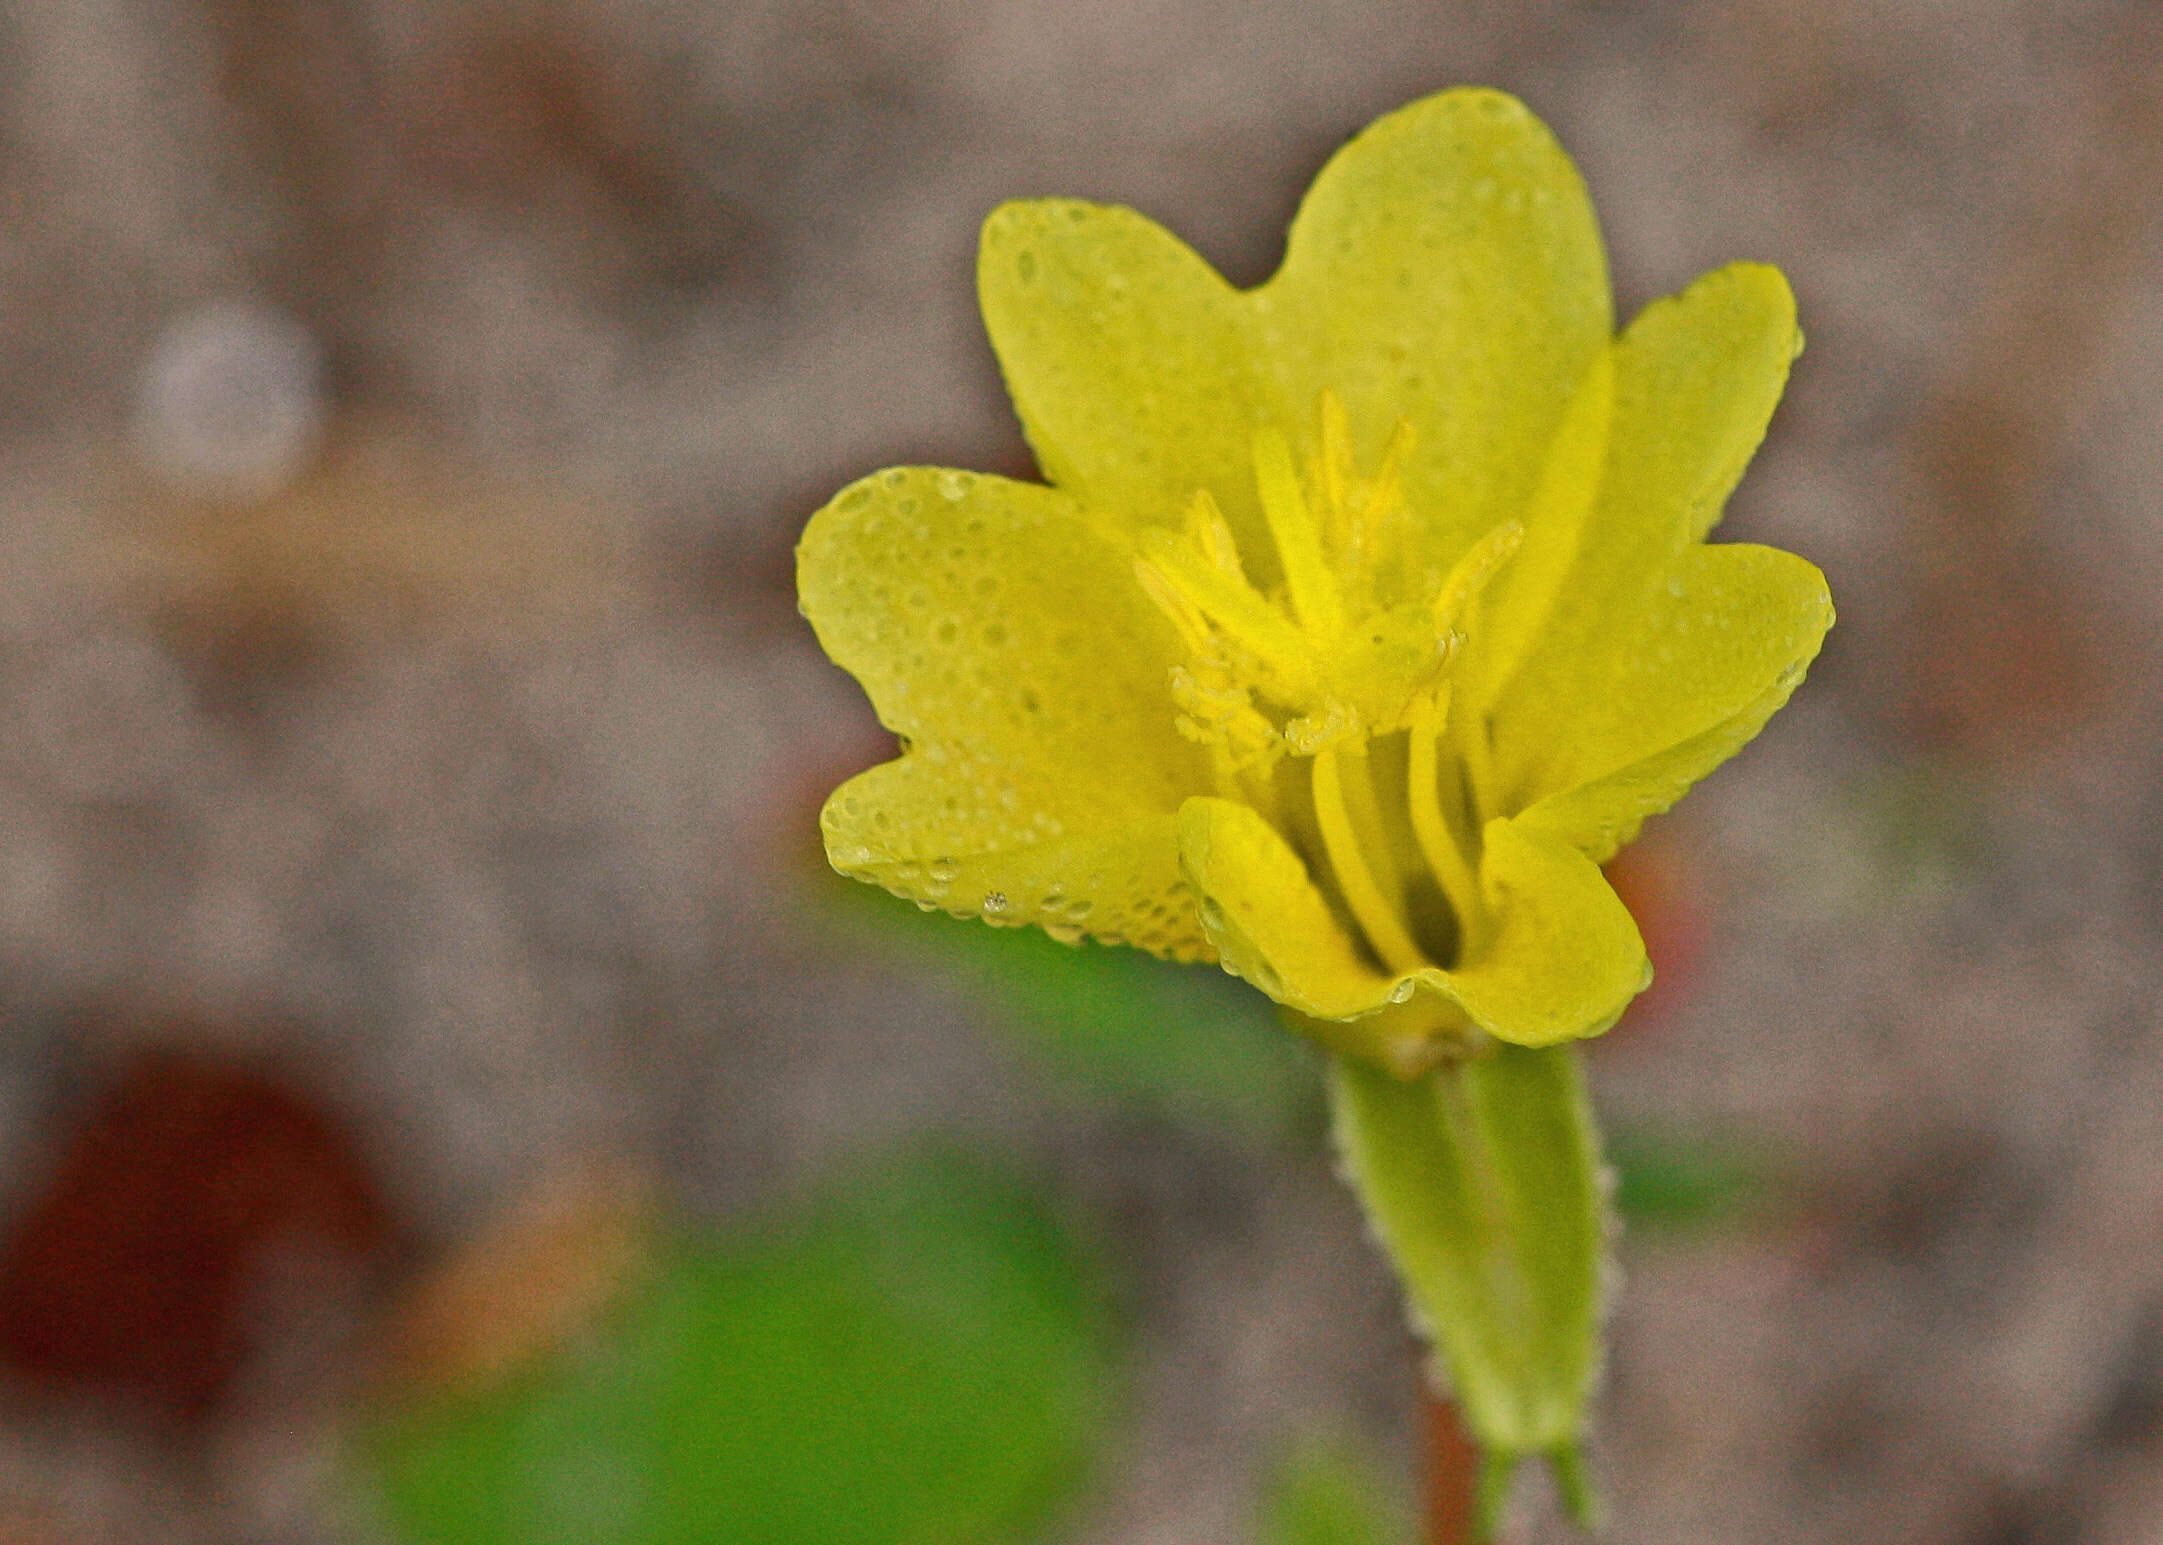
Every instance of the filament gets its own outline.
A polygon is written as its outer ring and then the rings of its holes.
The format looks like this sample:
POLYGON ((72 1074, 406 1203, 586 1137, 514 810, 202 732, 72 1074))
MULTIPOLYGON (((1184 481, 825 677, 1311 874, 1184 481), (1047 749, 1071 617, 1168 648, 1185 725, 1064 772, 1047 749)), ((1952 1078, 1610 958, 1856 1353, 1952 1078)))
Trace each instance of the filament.
POLYGON ((1355 760, 1357 775, 1366 776, 1364 751, 1337 743, 1321 750, 1313 759, 1312 783, 1315 811, 1323 842, 1342 895, 1377 954, 1389 968, 1401 974, 1421 969, 1428 964, 1394 908, 1390 905, 1367 863, 1346 806, 1342 763, 1355 760))
POLYGON ((1409 731, 1407 775, 1409 812, 1417 844, 1457 918, 1460 956, 1467 950, 1478 914, 1478 881, 1464 848, 1442 810, 1439 795, 1438 746, 1447 712, 1447 690, 1425 698, 1415 709, 1409 731))

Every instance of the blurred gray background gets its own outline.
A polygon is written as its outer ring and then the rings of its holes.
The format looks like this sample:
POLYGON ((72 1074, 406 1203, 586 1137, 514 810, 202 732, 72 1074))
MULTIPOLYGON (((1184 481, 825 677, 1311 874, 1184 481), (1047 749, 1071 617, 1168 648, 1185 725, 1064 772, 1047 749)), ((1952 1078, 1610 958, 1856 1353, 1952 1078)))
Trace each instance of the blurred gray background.
MULTIPOLYGON (((1649 837, 1633 872, 1663 983, 1594 1059, 1600 1099, 1618 1123, 1740 1149, 1778 1172, 1778 1204, 1709 1227, 1631 1231, 1597 1444, 1621 1542, 2163 1543, 2163 435, 2163 10, 2150 0, 1739 0, 1717 3, 1149 0, 5 0, 0 20, 0 1219, 29 1209, 86 1094, 173 1037, 301 1075, 350 1121, 414 1254, 447 1249, 543 1176, 590 1153, 632 1156, 689 1206, 720 1218, 798 1186, 839 1153, 926 1126, 977 1132, 1035 1153, 1111 1223, 1134 1330, 1127 1437, 1064 1536, 1097 1545, 1241 1541, 1254 1469, 1291 1420, 1332 1411, 1408 1468, 1418 1443, 1410 1356, 1388 1283, 1318 1148, 1090 1114, 1046 1095, 969 997, 904 954, 857 950, 819 920, 818 799, 886 750, 854 686, 822 661, 793 608, 789 550, 806 515, 844 480, 896 460, 1029 471, 972 305, 975 225, 1002 198, 1067 193, 1136 205, 1244 284, 1269 273, 1298 192, 1344 136, 1412 95, 1474 81, 1522 95, 1578 158, 1603 217, 1622 314, 1733 257, 1776 262, 1798 290, 1809 349, 1724 534, 1799 550, 1828 571, 1842 621, 1794 707, 1649 837)), ((0 1540, 360 1540, 317 1508, 321 1446, 236 1415, 188 1461, 22 1393, 0 1427, 0 1540)), ((1563 1537, 1533 1494, 1525 1537, 1563 1537)))

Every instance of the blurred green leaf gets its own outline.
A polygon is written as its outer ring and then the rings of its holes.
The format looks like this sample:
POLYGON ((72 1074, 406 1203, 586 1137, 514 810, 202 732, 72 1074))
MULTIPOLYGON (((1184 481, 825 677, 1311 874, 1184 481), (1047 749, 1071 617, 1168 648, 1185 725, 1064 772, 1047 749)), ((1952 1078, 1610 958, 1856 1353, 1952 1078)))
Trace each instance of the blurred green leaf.
POLYGON ((1274 1472, 1265 1491, 1259 1545, 1406 1545, 1414 1538, 1402 1499, 1368 1459, 1342 1444, 1311 1443, 1293 1452, 1274 1472))
POLYGON ((980 997, 1046 1072, 1107 1098, 1161 1112, 1175 1120, 1242 1132, 1281 1133, 1305 1123, 1319 1124, 1320 1100, 1315 1061, 1305 1042, 1286 1032, 1266 998, 1217 970, 1162 961, 1132 949, 1110 949, 1088 941, 1065 945, 1034 929, 1007 929, 919 910, 872 888, 833 877, 825 892, 829 917, 899 955, 912 957, 980 997))
POLYGON ((1616 1176, 1613 1206, 1630 1227, 1677 1233, 1697 1232, 1722 1227, 1764 1211, 1777 1188, 1764 1158, 1731 1143, 1672 1134, 1650 1126, 1615 1130, 1608 1139, 1608 1157, 1616 1176))
POLYGON ((489 1394, 442 1398, 385 1422, 365 1448, 385 1515, 408 1540, 460 1545, 952 1545, 1006 1539, 1043 1518, 1079 1479, 1104 1432, 1110 1399, 1110 1335, 1095 1265, 1034 1192, 980 1161, 940 1151, 859 1171, 807 1208, 732 1243, 682 1236, 666 1247, 652 1279, 588 1345, 489 1394))

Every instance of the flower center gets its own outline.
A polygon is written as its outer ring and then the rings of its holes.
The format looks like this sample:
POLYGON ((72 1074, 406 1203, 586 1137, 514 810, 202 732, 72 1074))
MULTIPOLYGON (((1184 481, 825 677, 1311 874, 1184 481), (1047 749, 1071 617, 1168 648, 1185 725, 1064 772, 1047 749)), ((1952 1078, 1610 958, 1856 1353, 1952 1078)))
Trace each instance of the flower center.
POLYGON ((1135 569, 1143 587, 1180 633, 1189 658, 1170 673, 1180 732, 1215 751, 1219 790, 1272 814, 1385 968, 1404 973, 1460 953, 1478 920, 1476 827, 1453 762, 1445 768, 1438 750, 1450 713, 1450 668, 1468 606, 1521 542, 1522 526, 1506 521, 1473 545, 1430 594, 1387 598, 1417 568, 1407 563, 1400 472, 1414 441, 1410 424, 1399 422, 1372 477, 1358 474, 1343 404, 1328 390, 1321 395, 1316 453, 1301 470, 1285 438, 1271 427, 1256 432, 1253 454, 1257 490, 1282 579, 1266 593, 1250 581, 1232 531, 1207 490, 1194 494, 1182 528, 1145 531, 1135 569), (1448 919, 1421 926, 1423 888, 1447 906, 1448 919))

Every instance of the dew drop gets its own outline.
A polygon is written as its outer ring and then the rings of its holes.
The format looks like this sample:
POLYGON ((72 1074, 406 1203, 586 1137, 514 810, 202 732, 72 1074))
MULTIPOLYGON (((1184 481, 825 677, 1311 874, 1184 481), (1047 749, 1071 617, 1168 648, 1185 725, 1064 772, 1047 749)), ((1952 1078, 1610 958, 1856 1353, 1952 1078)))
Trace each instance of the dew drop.
POLYGON ((995 891, 985 895, 981 909, 984 914, 995 917, 1008 911, 1009 903, 1006 893, 995 891))
POLYGON ((976 481, 974 475, 959 471, 947 471, 940 474, 937 484, 940 495, 949 502, 959 502, 967 496, 976 481))
POLYGON ((1416 986, 1412 979, 1406 978, 1394 984, 1388 994, 1388 1001, 1393 1004, 1403 1004, 1412 998, 1416 986))
POLYGON ((951 858, 939 858, 932 861, 928 871, 931 879, 940 885, 950 884, 959 874, 959 864, 951 858))
POLYGON ((1083 930, 1070 924, 1046 923, 1043 931, 1057 942, 1068 945, 1078 944, 1085 936, 1083 930))

